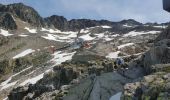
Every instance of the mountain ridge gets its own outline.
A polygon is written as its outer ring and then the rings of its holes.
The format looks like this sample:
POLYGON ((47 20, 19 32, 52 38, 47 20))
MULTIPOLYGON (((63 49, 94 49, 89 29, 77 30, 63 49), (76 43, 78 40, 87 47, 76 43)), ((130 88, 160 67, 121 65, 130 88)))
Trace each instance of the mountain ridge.
MULTIPOLYGON (((140 25, 138 26, 143 25, 143 24, 133 19, 121 20, 123 21, 116 22, 105 20, 100 20, 82 19, 73 19, 69 20, 67 19, 63 16, 54 15, 47 17, 44 18, 41 16, 39 14, 35 9, 26 5, 22 3, 16 3, 7 5, 0 4, 0 12, 3 13, 7 13, 11 14, 12 17, 16 17, 23 21, 28 23, 32 26, 37 27, 44 27, 51 28, 51 27, 59 29, 65 31, 77 31, 81 29, 91 27, 105 25, 111 26, 124 25, 131 25, 135 26, 140 25)), ((1 27, 7 29, 17 29, 17 27, 9 28, 8 27, 8 26, 2 23, 1 27)), ((12 24, 17 24, 13 22, 12 24)), ((151 25, 150 23, 149 25, 151 25)))

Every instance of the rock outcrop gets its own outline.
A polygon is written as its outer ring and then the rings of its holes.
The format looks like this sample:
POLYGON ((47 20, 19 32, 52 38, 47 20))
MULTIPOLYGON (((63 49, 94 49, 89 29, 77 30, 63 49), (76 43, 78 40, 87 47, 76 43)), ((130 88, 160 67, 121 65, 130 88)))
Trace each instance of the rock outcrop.
POLYGON ((62 30, 68 30, 68 23, 67 19, 62 16, 53 15, 53 16, 48 17, 44 19, 47 24, 49 27, 53 26, 55 28, 62 30))
POLYGON ((149 75, 144 77, 141 82, 130 83, 125 85, 124 88, 124 94, 121 99, 124 100, 169 100, 170 98, 169 94, 170 84, 169 73, 167 74, 163 72, 159 72, 152 75, 149 75))
POLYGON ((23 21, 27 22, 34 26, 39 27, 44 27, 45 25, 43 19, 38 13, 37 11, 32 8, 21 3, 15 3, 17 4, 4 5, 0 5, 0 12, 4 13, 8 13, 7 12, 12 14, 13 16, 18 18, 22 20, 23 21))
POLYGON ((5 13, 1 12, 3 13, 0 12, 0 27, 5 28, 3 29, 8 29, 12 30, 17 29, 17 26, 13 17, 11 14, 7 13, 3 12, 5 13))
POLYGON ((126 84, 124 87, 124 92, 121 99, 124 100, 168 100, 170 99, 169 92, 170 94, 169 87, 169 83, 170 63, 170 51, 169 46, 170 42, 169 29, 170 29, 169 27, 161 33, 155 41, 155 43, 153 47, 147 52, 143 55, 138 63, 139 64, 143 67, 145 71, 144 71, 147 76, 143 76, 145 77, 140 81, 139 81, 132 83, 126 84))
POLYGON ((55 67, 54 67, 53 71, 50 72, 44 75, 44 78, 39 81, 34 85, 31 84, 26 86, 16 88, 11 91, 8 97, 9 99, 10 100, 26 100, 35 99, 46 100, 46 98, 51 98, 54 96, 47 97, 51 94, 53 94, 57 91, 54 90, 61 90, 56 95, 64 96, 65 95, 64 93, 66 92, 64 87, 62 86, 69 84, 72 80, 77 78, 79 73, 75 71, 71 68, 64 68, 64 66, 60 65, 55 67), (50 93, 50 94, 47 93, 51 92, 50 93))

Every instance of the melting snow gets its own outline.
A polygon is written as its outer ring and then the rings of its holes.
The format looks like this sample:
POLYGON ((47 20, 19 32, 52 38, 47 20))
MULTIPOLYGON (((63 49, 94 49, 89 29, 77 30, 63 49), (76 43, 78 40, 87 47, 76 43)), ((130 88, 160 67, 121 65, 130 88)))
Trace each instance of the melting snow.
POLYGON ((44 38, 50 40, 62 42, 71 42, 75 39, 72 39, 77 37, 77 33, 73 32, 75 33, 71 33, 66 35, 59 35, 47 34, 47 36, 41 36, 44 38))
POLYGON ((119 49, 129 46, 134 45, 134 43, 128 43, 118 46, 118 50, 119 49))
POLYGON ((157 34, 161 32, 159 31, 152 31, 146 32, 142 31, 140 32, 132 31, 128 33, 123 36, 124 37, 134 36, 147 34, 157 34))
POLYGON ((34 84, 38 81, 43 78, 44 74, 44 73, 41 74, 33 78, 25 80, 24 82, 19 85, 22 86, 23 86, 27 84, 27 83, 34 84))
POLYGON ((109 37, 105 38, 105 41, 110 41, 114 39, 112 38, 107 38, 109 37))
POLYGON ((115 52, 112 52, 107 55, 106 58, 118 58, 118 54, 121 52, 119 51, 115 52))
POLYGON ((8 100, 8 97, 7 97, 2 100, 8 100))
POLYGON ((126 24, 125 25, 124 23, 123 27, 129 27, 127 28, 134 27, 126 24))
POLYGON ((105 26, 107 25, 103 26, 100 27, 104 28, 113 28, 110 26, 105 26))
POLYGON ((169 26, 165 25, 163 26, 159 25, 161 26, 154 26, 152 27, 159 28, 167 28, 169 26))
POLYGON ((41 31, 45 31, 51 33, 60 33, 62 31, 55 29, 56 30, 52 29, 48 29, 42 28, 41 31))
POLYGON ((29 35, 18 35, 21 37, 27 37, 29 35))
POLYGON ((103 38, 105 35, 105 33, 101 33, 97 34, 94 35, 97 35, 98 38, 103 38))
POLYGON ((14 77, 27 70, 31 68, 32 68, 32 66, 27 68, 26 68, 23 70, 15 74, 10 77, 5 81, 0 84, 1 88, 2 86, 1 90, 4 89, 5 89, 14 85, 18 82, 17 81, 15 82, 9 83, 12 79, 14 77))
POLYGON ((1 30, 0 34, 4 36, 10 36, 14 34, 9 34, 9 32, 5 30, 1 29, 1 30))
POLYGON ((25 29, 31 33, 37 33, 37 30, 35 29, 31 29, 27 27, 23 28, 25 29))
POLYGON ((54 55, 53 53, 54 59, 51 60, 56 64, 54 65, 62 64, 60 63, 64 62, 68 60, 71 60, 73 56, 76 52, 66 53, 64 52, 63 54, 61 51, 57 51, 59 52, 55 52, 54 55))
POLYGON ((118 34, 114 34, 114 35, 111 36, 113 37, 121 36, 118 34))
POLYGON ((88 33, 89 32, 88 28, 87 30, 83 29, 81 29, 80 33, 88 33))
POLYGON ((86 41, 90 41, 95 39, 95 38, 90 36, 90 34, 85 34, 87 35, 83 35, 78 38, 81 38, 86 41))
POLYGON ((52 34, 47 34, 47 36, 41 36, 44 38, 50 40, 57 41, 55 36, 52 34))
POLYGON ((8 84, 11 80, 13 76, 10 77, 5 81, 0 84, 0 86, 4 86, 8 84))
POLYGON ((120 92, 110 98, 109 100, 120 100, 122 92, 120 92))
POLYGON ((33 52, 35 52, 35 50, 29 49, 26 50, 15 56, 12 58, 14 59, 18 58, 23 57, 33 52))
POLYGON ((71 34, 77 34, 77 32, 69 31, 63 31, 56 29, 47 29, 43 28, 39 31, 43 31, 51 33, 58 33, 70 35, 71 34))
POLYGON ((161 32, 159 31, 150 31, 145 33, 149 34, 157 34, 161 32))
POLYGON ((110 41, 114 39, 114 38, 119 36, 119 34, 115 34, 110 36, 108 35, 107 35, 104 37, 105 41, 110 41))
POLYGON ((15 82, 14 82, 7 84, 0 89, 3 90, 10 87, 15 85, 17 82, 16 80, 15 82))
MULTIPOLYGON (((57 51, 59 52, 56 52, 52 55, 55 57, 51 60, 55 63, 54 66, 62 63, 63 62, 68 61, 66 60, 71 60, 73 55, 77 52, 67 53, 64 52, 63 54, 61 51, 57 51)), ((47 70, 46 72, 39 75, 30 79, 25 80, 24 82, 19 85, 22 86, 23 86, 29 83, 34 84, 38 81, 43 78, 44 74, 50 71, 51 69, 47 70)))

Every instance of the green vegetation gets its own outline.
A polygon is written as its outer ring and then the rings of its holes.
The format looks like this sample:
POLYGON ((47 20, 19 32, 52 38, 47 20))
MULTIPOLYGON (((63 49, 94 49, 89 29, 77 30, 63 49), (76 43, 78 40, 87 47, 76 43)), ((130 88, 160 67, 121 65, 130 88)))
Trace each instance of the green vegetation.
POLYGON ((37 52, 37 53, 33 55, 29 55, 21 58, 15 59, 7 59, 0 61, 0 80, 2 76, 5 75, 6 75, 13 72, 16 73, 24 69, 29 66, 37 67, 41 67, 45 66, 48 61, 51 57, 51 56, 48 52, 42 51, 41 52, 37 52))
POLYGON ((9 42, 9 41, 8 37, 3 38, 5 37, 0 37, 0 46, 1 46, 9 42))
POLYGON ((10 73, 11 73, 14 68, 14 63, 10 60, 4 59, 6 60, 0 61, 0 78, 4 75, 10 73))
POLYGON ((4 56, 6 54, 10 52, 13 52, 21 48, 27 44, 24 43, 22 43, 18 45, 17 46, 10 49, 5 52, 0 54, 0 56, 4 56))

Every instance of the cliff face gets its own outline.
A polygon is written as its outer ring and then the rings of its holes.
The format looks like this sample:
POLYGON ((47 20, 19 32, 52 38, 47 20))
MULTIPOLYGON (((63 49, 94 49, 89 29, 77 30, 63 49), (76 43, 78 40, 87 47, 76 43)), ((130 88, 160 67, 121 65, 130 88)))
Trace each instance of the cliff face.
POLYGON ((145 74, 149 76, 144 76, 144 77, 141 81, 133 83, 126 84, 124 87, 124 93, 122 96, 122 100, 129 100, 133 99, 142 100, 169 100, 170 98, 169 93, 170 93, 169 89, 170 85, 169 83, 170 65, 169 66, 170 60, 170 50, 169 46, 170 42, 170 37, 169 33, 170 28, 169 27, 161 33, 155 41, 155 43, 153 47, 147 52, 144 55, 141 59, 142 59, 140 63, 144 67, 145 71, 145 74))
POLYGON ((46 22, 48 27, 52 27, 51 26, 58 29, 63 30, 68 30, 68 23, 67 19, 62 16, 52 15, 54 16, 52 16, 45 18, 45 22, 46 22))
POLYGON ((162 34, 158 36, 159 37, 155 40, 158 41, 165 39, 170 39, 170 26, 165 30, 163 30, 162 34))
POLYGON ((0 13, 0 27, 3 27, 4 29, 8 29, 12 30, 17 29, 17 24, 16 26, 15 20, 14 20, 12 15, 8 13, 2 13, 4 12, 0 13))
POLYGON ((44 25, 43 18, 36 12, 38 11, 36 11, 32 8, 21 3, 17 3, 17 4, 4 5, 0 5, 0 12, 6 12, 10 13, 15 17, 19 18, 23 21, 27 22, 34 26, 39 27, 43 27, 44 25))

